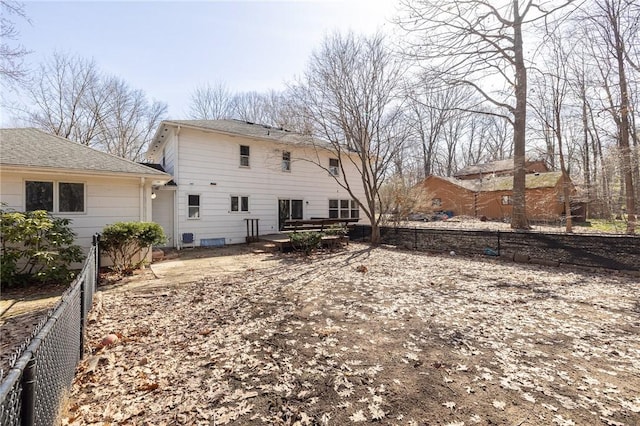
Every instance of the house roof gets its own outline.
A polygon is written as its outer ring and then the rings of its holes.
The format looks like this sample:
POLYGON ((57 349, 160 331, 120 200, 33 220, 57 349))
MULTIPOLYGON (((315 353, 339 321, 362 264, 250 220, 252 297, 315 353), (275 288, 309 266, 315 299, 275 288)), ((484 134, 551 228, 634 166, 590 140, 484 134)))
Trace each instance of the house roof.
MULTIPOLYGON (((486 163, 466 166, 454 174, 455 177, 467 176, 480 174, 484 175, 487 174, 505 172, 510 172, 514 170, 514 161, 512 157, 511 159, 499 160, 486 163)), ((533 160, 527 159, 525 162, 525 166, 537 163, 544 163, 540 160, 533 160)), ((546 171, 546 164, 544 168, 546 171)))
POLYGON ((10 129, 0 129, 0 163, 4 166, 11 166, 58 170, 62 169, 71 171, 116 174, 127 174, 167 181, 171 179, 169 175, 126 159, 91 148, 58 136, 53 135, 34 128, 14 128, 10 129))
POLYGON ((244 121, 232 119, 225 119, 223 120, 166 120, 162 122, 149 147, 147 154, 155 154, 164 145, 164 133, 170 127, 182 126, 205 131, 210 131, 219 133, 249 137, 281 143, 296 145, 321 145, 325 147, 330 147, 327 142, 281 128, 244 121))
MULTIPOLYGON (((513 189, 513 176, 486 177, 482 179, 476 179, 464 180, 451 177, 430 176, 429 178, 437 178, 474 192, 509 191, 513 189)), ((545 172, 543 173, 530 173, 525 176, 525 188, 529 189, 555 187, 562 175, 562 172, 545 172)))
POLYGON ((453 175, 455 176, 463 176, 479 174, 493 173, 497 172, 513 170, 514 166, 513 158, 509 159, 499 160, 481 164, 471 165, 465 167, 453 175))
MULTIPOLYGON (((530 189, 555 187, 562 175, 562 172, 545 172, 543 173, 534 173, 526 174, 525 179, 525 188, 530 189)), ((498 177, 493 177, 474 180, 478 185, 478 190, 482 192, 499 191, 509 191, 513 189, 513 176, 502 176, 498 177)))

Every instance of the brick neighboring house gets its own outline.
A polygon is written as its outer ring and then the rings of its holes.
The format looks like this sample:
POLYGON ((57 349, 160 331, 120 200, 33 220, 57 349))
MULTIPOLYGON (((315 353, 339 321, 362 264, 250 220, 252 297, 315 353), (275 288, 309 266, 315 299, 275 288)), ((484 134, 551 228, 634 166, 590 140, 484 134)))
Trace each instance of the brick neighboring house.
MULTIPOLYGON (((432 176, 428 177, 420 184, 429 195, 434 211, 450 211, 455 215, 464 215, 476 217, 484 216, 491 220, 503 220, 511 217, 512 209, 513 176, 495 176, 491 174, 479 179, 461 179, 432 176)), ((563 180, 561 172, 544 172, 526 174, 526 207, 529 220, 551 221, 559 219, 564 213, 562 185, 563 180)))

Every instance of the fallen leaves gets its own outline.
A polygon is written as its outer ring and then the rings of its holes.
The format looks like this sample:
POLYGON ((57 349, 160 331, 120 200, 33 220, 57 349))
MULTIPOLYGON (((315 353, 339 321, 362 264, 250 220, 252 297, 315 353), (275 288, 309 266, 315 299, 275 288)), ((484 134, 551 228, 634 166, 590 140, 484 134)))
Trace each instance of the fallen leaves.
MULTIPOLYGON (((633 285, 616 276, 588 274, 488 262, 377 249, 351 244, 348 252, 313 256, 309 262, 282 256, 283 262, 273 270, 252 268, 234 275, 216 275, 200 269, 202 280, 180 284, 180 291, 161 289, 162 297, 134 297, 125 289, 103 294, 101 312, 87 331, 89 342, 98 342, 111 330, 119 330, 119 343, 98 349, 81 363, 71 395, 71 406, 65 424, 121 423, 138 424, 239 424, 340 425, 352 423, 417 424, 436 419, 442 424, 508 424, 511 420, 528 418, 528 424, 631 424, 640 417, 640 401, 634 392, 640 385, 637 373, 640 364, 639 313, 633 310, 637 301, 633 285)), ((256 263, 272 254, 256 255, 256 263)))

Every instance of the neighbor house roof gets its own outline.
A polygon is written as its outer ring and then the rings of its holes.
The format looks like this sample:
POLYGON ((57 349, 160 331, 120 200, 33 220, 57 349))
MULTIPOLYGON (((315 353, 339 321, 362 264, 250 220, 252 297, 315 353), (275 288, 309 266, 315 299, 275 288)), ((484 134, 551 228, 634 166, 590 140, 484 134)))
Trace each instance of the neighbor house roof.
POLYGON ((0 129, 0 163, 3 167, 12 166, 23 168, 34 168, 54 170, 64 170, 80 172, 89 172, 105 174, 128 174, 143 177, 148 177, 166 182, 170 179, 169 175, 126 159, 112 155, 46 132, 33 128, 15 128, 11 129, 0 129))
MULTIPOLYGON (((429 178, 433 178, 440 179, 474 192, 509 191, 513 190, 513 176, 486 177, 482 179, 477 179, 465 180, 452 177, 444 177, 431 175, 429 178)), ((562 175, 562 172, 545 172, 543 173, 533 173, 525 175, 525 188, 529 189, 555 187, 562 175)))
MULTIPOLYGON (((530 189, 555 187, 562 175, 562 172, 545 172, 543 173, 530 173, 525 176, 525 188, 530 189)), ((483 192, 496 191, 509 191, 513 189, 513 176, 502 176, 500 177, 493 177, 475 180, 474 181, 479 185, 478 190, 483 192)))
MULTIPOLYGON (((470 165, 463 168, 454 174, 455 177, 469 176, 474 175, 483 175, 497 173, 510 172, 514 170, 514 161, 511 157, 510 159, 498 160, 481 164, 470 165)), ((527 159, 525 162, 525 168, 531 164, 544 163, 540 160, 531 160, 527 159)), ((544 169, 546 170, 546 165, 544 169)))
POLYGON ((164 134, 169 128, 178 126, 232 135, 254 138, 288 144, 297 145, 320 145, 324 147, 329 147, 328 142, 281 128, 244 121, 232 119, 226 119, 222 120, 166 120, 162 122, 149 147, 148 153, 154 153, 163 146, 165 138, 164 134))

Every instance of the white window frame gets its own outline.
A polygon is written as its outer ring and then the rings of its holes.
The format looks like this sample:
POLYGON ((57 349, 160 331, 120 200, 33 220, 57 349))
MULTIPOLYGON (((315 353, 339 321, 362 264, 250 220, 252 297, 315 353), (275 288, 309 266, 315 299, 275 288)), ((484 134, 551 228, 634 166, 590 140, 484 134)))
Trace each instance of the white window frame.
POLYGON ((187 220, 200 220, 201 218, 202 204, 202 198, 201 194, 197 193, 190 193, 188 194, 187 195, 187 220), (197 196, 198 198, 198 204, 190 204, 190 197, 192 196, 197 196), (197 207, 197 215, 195 216, 191 216, 191 212, 190 211, 192 207, 197 207))
POLYGON ((329 199, 329 218, 336 219, 351 219, 360 218, 359 204, 355 200, 351 199, 329 199), (337 207, 331 207, 331 201, 337 201, 337 207), (331 213, 332 211, 336 212, 337 216, 332 217, 331 213), (346 202, 346 208, 344 205, 346 202))
POLYGON ((230 204, 230 208, 229 212, 232 213, 249 213, 250 211, 250 205, 249 196, 247 195, 240 195, 232 194, 234 195, 230 195, 230 199, 229 200, 230 204), (233 208, 233 199, 237 197, 237 208, 235 211, 233 208), (243 200, 246 199, 246 205, 247 209, 246 210, 242 210, 243 200))
POLYGON ((431 203, 432 207, 441 207, 442 205, 442 199, 440 198, 433 198, 431 203))
POLYGON ((240 145, 239 148, 240 159, 239 162, 239 167, 244 168, 250 168, 250 160, 251 150, 249 145, 240 145), (242 154, 243 148, 247 148, 247 150, 248 154, 242 154), (246 161, 246 164, 242 164, 245 163, 246 161))
POLYGON ((289 151, 283 151, 282 154, 282 159, 281 168, 283 172, 291 172, 291 152, 289 151))
POLYGON ((501 205, 512 205, 512 196, 510 195, 502 195, 501 198, 501 205))
POLYGON ((329 158, 329 174, 333 176, 340 176, 340 160, 337 158, 329 158), (331 165, 332 161, 333 161, 337 164, 335 165, 331 165))
POLYGON ((87 185, 85 181, 49 180, 51 179, 44 180, 40 180, 36 179, 23 179, 23 186, 24 191, 23 196, 23 210, 27 212, 27 182, 35 182, 50 183, 52 186, 53 197, 52 202, 52 210, 46 210, 51 213, 66 215, 87 215, 87 185), (83 211, 60 211, 60 184, 81 184, 83 187, 83 211))

